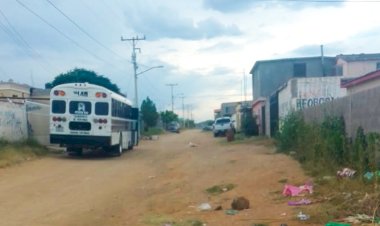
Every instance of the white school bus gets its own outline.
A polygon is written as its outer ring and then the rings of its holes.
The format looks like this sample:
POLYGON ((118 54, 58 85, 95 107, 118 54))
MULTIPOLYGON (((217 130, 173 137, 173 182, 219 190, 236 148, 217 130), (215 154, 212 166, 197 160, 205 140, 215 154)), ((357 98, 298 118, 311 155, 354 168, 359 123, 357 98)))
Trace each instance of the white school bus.
POLYGON ((59 145, 65 147, 69 155, 80 155, 84 149, 92 150, 101 148, 106 151, 114 154, 120 156, 124 150, 131 149, 138 144, 138 108, 132 108, 132 103, 125 97, 100 86, 87 83, 69 83, 56 86, 51 90, 50 97, 50 143, 59 145))

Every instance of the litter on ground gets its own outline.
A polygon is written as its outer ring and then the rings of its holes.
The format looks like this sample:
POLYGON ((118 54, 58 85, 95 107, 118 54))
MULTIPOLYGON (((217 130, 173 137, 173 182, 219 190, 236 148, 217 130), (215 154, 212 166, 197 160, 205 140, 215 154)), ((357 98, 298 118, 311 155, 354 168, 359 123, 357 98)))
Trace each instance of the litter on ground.
POLYGON ((326 226, 352 226, 349 224, 343 223, 333 222, 329 222, 324 225, 326 226))
POLYGON ((304 221, 309 219, 310 217, 310 216, 303 213, 304 212, 299 212, 299 214, 297 216, 298 219, 304 221))
POLYGON ((337 176, 343 178, 351 178, 355 175, 356 171, 352 169, 348 168, 344 168, 341 170, 337 171, 337 176))
POLYGON ((225 211, 225 214, 230 215, 235 215, 240 212, 237 210, 231 209, 229 209, 225 211))
POLYGON ((304 205, 308 205, 312 203, 310 200, 306 199, 300 199, 302 200, 294 201, 289 201, 288 204, 290 206, 297 206, 304 205))
POLYGON ((198 147, 198 145, 194 143, 190 142, 189 142, 188 146, 191 147, 198 147))
POLYGON ((375 171, 377 172, 366 172, 363 176, 365 179, 369 180, 369 181, 373 179, 374 175, 376 177, 380 177, 380 171, 375 171))
POLYGON ((198 206, 198 210, 203 211, 208 211, 212 209, 211 205, 208 203, 203 203, 198 206))
POLYGON ((352 224, 368 223, 372 223, 373 219, 374 218, 365 214, 358 214, 354 216, 350 216, 343 219, 345 222, 354 223, 352 224))
POLYGON ((296 187, 298 186, 290 185, 286 184, 284 187, 282 194, 285 196, 297 196, 305 193, 309 193, 309 194, 313 193, 313 185, 307 183, 307 184, 300 186, 296 187))

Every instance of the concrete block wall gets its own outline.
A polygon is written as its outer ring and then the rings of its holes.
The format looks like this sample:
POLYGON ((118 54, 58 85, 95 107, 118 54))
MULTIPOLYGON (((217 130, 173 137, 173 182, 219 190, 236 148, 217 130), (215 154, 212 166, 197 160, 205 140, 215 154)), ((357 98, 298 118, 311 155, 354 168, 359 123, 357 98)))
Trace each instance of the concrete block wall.
POLYGON ((0 102, 0 139, 4 139, 10 141, 16 141, 25 139, 28 137, 27 124, 27 120, 26 116, 25 105, 7 102, 0 102))
POLYGON ((34 139, 36 140, 41 144, 45 145, 49 145, 50 144, 49 137, 49 114, 50 108, 48 104, 27 101, 26 103, 26 107, 28 126, 28 130, 29 137, 34 139))
POLYGON ((316 106, 308 108, 303 110, 304 119, 308 122, 321 122, 327 116, 343 116, 345 120, 346 126, 346 131, 348 136, 353 137, 355 136, 358 127, 360 126, 364 129, 365 133, 372 132, 376 132, 380 133, 380 87, 368 90, 348 96, 340 98, 334 99, 333 101, 316 106))

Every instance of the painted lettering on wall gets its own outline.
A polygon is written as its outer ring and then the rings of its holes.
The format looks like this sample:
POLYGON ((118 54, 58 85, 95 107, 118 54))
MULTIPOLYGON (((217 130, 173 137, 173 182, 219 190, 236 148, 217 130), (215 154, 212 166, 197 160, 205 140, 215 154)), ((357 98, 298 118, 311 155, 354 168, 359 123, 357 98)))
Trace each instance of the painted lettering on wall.
POLYGON ((314 98, 302 98, 296 99, 296 106, 297 110, 300 110, 309 107, 314 106, 327 102, 334 100, 334 97, 316 97, 314 98))

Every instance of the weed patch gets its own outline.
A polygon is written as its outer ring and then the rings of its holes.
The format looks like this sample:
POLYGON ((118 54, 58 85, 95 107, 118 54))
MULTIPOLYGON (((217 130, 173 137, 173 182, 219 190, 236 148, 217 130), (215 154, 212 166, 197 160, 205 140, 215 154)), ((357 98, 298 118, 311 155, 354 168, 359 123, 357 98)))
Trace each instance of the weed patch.
POLYGON ((378 180, 377 176, 370 181, 366 181, 363 176, 365 172, 376 172, 378 165, 377 154, 380 153, 380 135, 376 133, 371 133, 365 134, 362 128, 359 126, 353 140, 345 134, 345 123, 343 117, 326 117, 321 124, 312 123, 308 124, 304 122, 301 114, 297 113, 292 113, 283 120, 281 125, 281 129, 276 136, 276 144, 278 152, 289 154, 300 162, 307 174, 315 178, 315 193, 313 193, 313 199, 318 200, 322 203, 308 209, 308 213, 317 217, 311 218, 318 223, 323 223, 335 219, 341 219, 348 216, 353 216, 359 214, 365 214, 376 217, 380 216, 380 211, 377 211, 380 201, 380 191, 378 188, 378 180), (355 170, 356 174, 355 178, 348 178, 338 179, 335 175, 336 171, 348 167, 355 170))
POLYGON ((206 189, 206 192, 209 194, 214 195, 218 195, 225 192, 229 191, 235 188, 237 186, 233 184, 222 184, 220 185, 216 185, 206 189))
POLYGON ((161 226, 167 224, 174 226, 203 226, 204 224, 203 222, 197 219, 177 220, 171 217, 163 215, 148 215, 150 216, 146 216, 143 220, 143 223, 150 225, 157 226, 161 226))
POLYGON ((153 127, 149 127, 147 131, 142 131, 142 136, 148 136, 159 135, 164 133, 164 130, 160 128, 153 127))
POLYGON ((277 182, 284 184, 288 182, 288 179, 286 178, 282 179, 281 179, 277 182))
POLYGON ((27 140, 25 141, 12 143, 7 141, 1 140, 0 143, 0 168, 10 166, 14 164, 21 163, 21 162, 37 158, 37 157, 42 156, 48 153, 48 150, 37 142, 33 140, 27 140))

